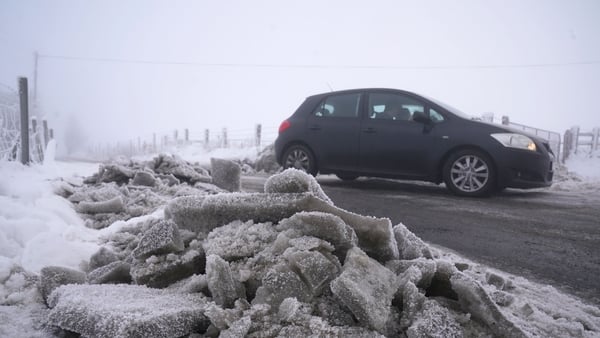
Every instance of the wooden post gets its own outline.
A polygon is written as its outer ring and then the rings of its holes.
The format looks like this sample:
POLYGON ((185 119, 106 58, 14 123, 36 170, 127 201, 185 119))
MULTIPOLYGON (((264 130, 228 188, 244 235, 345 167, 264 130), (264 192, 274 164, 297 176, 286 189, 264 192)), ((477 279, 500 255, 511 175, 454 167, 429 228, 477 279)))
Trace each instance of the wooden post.
POLYGON ((209 147, 209 143, 210 139, 209 138, 210 134, 209 129, 205 129, 204 140, 204 144, 205 148, 208 148, 209 147))
POLYGON ((222 138, 223 136, 222 143, 222 147, 224 148, 228 148, 227 128, 223 128, 222 133, 222 138))
POLYGON ((570 147, 572 143, 571 139, 572 137, 571 132, 570 130, 566 130, 563 137, 563 147, 562 162, 563 164, 567 160, 570 153, 570 147))
POLYGON ((50 139, 54 139, 54 131, 51 127, 49 130, 49 135, 50 139))
POLYGON ((174 143, 176 147, 178 144, 178 130, 174 130, 174 143))
POLYGON ((153 152, 157 152, 157 142, 156 133, 153 133, 153 152))
POLYGON ((592 152, 598 150, 598 147, 600 143, 599 139, 600 135, 600 128, 597 127, 592 130, 592 152))
POLYGON ((19 84, 20 109, 21 121, 21 162, 24 164, 29 164, 30 160, 29 147, 29 127, 28 92, 28 85, 27 78, 23 77, 18 78, 19 84))
POLYGON ((187 129, 184 129, 184 138, 185 144, 188 144, 189 142, 189 129, 185 128, 187 129))
POLYGON ((578 126, 574 126, 570 129, 571 135, 571 141, 570 150, 571 152, 576 154, 577 152, 578 144, 579 132, 579 128, 578 126))
POLYGON ((507 116, 502 116, 502 125, 508 125, 510 124, 509 117, 507 116))
POLYGON ((262 128, 261 124, 257 124, 256 128, 255 143, 256 147, 260 147, 261 145, 261 132, 262 128))
POLYGON ((48 125, 47 120, 43 120, 43 132, 44 142, 44 146, 47 147, 48 143, 50 139, 49 140, 48 125))

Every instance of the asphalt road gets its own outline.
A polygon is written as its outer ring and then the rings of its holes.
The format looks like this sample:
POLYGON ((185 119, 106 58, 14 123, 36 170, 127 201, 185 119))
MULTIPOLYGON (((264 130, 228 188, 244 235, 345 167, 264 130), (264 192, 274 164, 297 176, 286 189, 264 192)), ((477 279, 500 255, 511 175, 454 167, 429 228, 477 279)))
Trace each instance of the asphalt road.
MULTIPOLYGON (((393 224, 402 223, 426 242, 448 248, 474 261, 545 284, 551 285, 595 305, 600 305, 600 191, 566 192, 547 190, 507 190, 492 197, 478 199, 457 197, 451 194, 442 186, 411 182, 363 178, 350 182, 344 182, 332 176, 318 176, 317 179, 326 193, 337 206, 360 214, 391 218, 393 224)), ((243 188, 248 191, 261 191, 265 177, 245 177, 243 183, 243 188)))

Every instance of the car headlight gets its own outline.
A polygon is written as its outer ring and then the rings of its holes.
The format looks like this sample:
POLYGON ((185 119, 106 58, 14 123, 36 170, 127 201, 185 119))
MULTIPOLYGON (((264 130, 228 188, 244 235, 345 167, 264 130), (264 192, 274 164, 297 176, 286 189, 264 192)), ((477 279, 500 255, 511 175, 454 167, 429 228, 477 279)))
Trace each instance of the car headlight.
POLYGON ((535 151, 537 150, 536 146, 533 140, 525 135, 513 133, 496 133, 490 135, 499 142, 506 147, 535 151))

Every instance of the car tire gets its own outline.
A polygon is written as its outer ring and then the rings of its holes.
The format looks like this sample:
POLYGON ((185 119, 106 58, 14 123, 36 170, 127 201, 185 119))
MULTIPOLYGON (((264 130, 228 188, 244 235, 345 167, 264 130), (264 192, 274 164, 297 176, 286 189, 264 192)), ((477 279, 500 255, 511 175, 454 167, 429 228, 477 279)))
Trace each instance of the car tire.
POLYGON ((488 196, 495 188, 496 175, 493 163, 489 156, 482 152, 474 149, 466 149, 452 153, 445 162, 443 169, 443 177, 447 188, 457 195, 471 197, 488 196))
POLYGON ((358 175, 344 174, 336 174, 336 176, 340 179, 344 181, 352 181, 358 178, 359 177, 358 175))
POLYGON ((312 152, 305 146, 298 144, 293 145, 286 149, 283 156, 283 166, 285 169, 290 168, 295 168, 306 172, 311 175, 316 176, 318 170, 316 164, 315 158, 312 152))

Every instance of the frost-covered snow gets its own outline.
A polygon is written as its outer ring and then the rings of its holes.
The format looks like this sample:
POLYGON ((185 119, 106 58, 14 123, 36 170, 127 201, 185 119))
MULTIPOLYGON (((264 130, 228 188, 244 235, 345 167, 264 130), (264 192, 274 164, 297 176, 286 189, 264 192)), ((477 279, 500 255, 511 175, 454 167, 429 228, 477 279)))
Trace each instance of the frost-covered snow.
MULTIPOLYGON (((50 155, 44 164, 27 166, 12 162, 0 162, 0 337, 44 337, 51 336, 52 332, 40 328, 40 320, 47 312, 32 284, 36 281, 35 276, 45 266, 59 266, 79 270, 84 269, 92 254, 99 250, 103 238, 133 224, 163 217, 163 209, 159 208, 152 214, 116 222, 106 228, 99 230, 88 228, 71 203, 54 193, 65 188, 64 181, 71 186, 83 185, 83 178, 98 172, 98 163, 66 162, 53 161, 50 155)), ((555 336, 560 337, 585 336, 586 330, 595 329, 596 335, 600 330, 600 309, 584 304, 572 297, 561 293, 550 286, 544 286, 479 265, 438 248, 449 265, 462 264, 469 267, 465 273, 480 283, 487 292, 495 297, 494 302, 506 304, 504 313, 524 331, 540 336, 555 336)), ((562 169, 557 172, 554 185, 551 189, 577 191, 600 190, 600 154, 588 155, 579 154, 571 157, 562 169)), ((256 149, 231 150, 209 153, 189 146, 179 155, 189 161, 208 165, 212 157, 234 159, 256 159, 256 149)), ((265 248, 263 242, 251 243, 252 239, 262 236, 260 229, 265 224, 248 224, 249 228, 258 230, 256 236, 250 232, 241 238, 248 242, 248 247, 239 248, 240 252, 257 252, 265 248)), ((208 250, 220 254, 221 247, 215 246, 208 250)), ((431 313, 438 313, 437 308, 431 307, 431 313)), ((236 230, 222 228, 223 233, 236 230)), ((231 227, 240 226, 244 223, 233 223, 231 227)), ((297 303, 286 300, 291 306, 297 303)))

